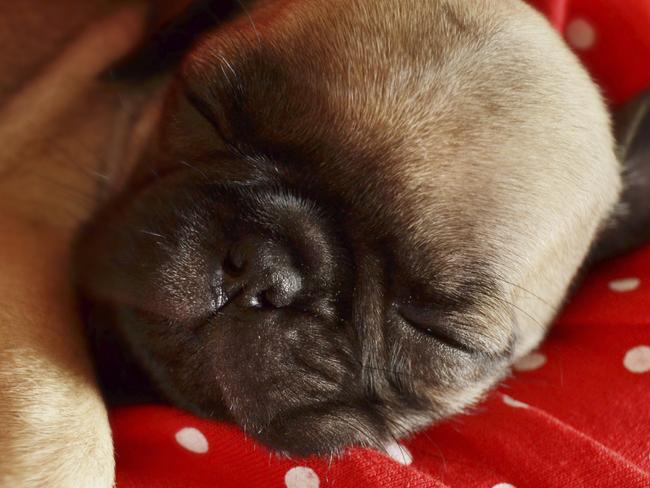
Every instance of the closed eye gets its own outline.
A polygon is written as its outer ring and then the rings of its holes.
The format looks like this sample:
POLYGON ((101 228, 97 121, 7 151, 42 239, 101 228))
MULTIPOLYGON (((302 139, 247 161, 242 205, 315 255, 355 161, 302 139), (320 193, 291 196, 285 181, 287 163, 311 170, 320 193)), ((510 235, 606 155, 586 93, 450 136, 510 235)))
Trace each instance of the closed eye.
POLYGON ((463 352, 469 354, 475 354, 482 352, 469 344, 467 340, 466 334, 462 334, 451 325, 445 316, 447 314, 442 310, 437 309, 433 307, 421 306, 410 304, 399 305, 397 310, 398 314, 408 325, 429 336, 434 338, 441 343, 449 347, 463 352))
POLYGON ((207 101, 206 101, 194 91, 186 86, 185 88, 184 95, 189 103, 197 112, 200 115, 219 132, 220 126, 219 122, 215 116, 214 110, 211 107, 207 101))

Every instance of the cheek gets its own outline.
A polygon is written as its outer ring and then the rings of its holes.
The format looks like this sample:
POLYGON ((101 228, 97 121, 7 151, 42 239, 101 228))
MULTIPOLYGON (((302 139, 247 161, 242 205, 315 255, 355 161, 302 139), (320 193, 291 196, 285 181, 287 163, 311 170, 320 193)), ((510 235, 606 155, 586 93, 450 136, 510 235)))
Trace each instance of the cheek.
MULTIPOLYGON (((491 257, 493 273, 502 291, 500 295, 511 306, 515 339, 514 352, 515 357, 522 356, 538 345, 559 310, 576 275, 583 263, 603 216, 602 209, 598 209, 600 198, 607 199, 609 190, 584 192, 583 188, 596 188, 591 186, 560 189, 571 182, 570 175, 558 175, 557 169, 548 168, 548 181, 540 180, 525 181, 527 191, 516 194, 503 194, 500 206, 491 212, 490 221, 482 224, 481 231, 486 237, 485 244, 491 257)), ((598 170, 595 165, 588 173, 598 174, 598 170)))
POLYGON ((510 353, 491 354, 458 350, 439 342, 415 329, 401 324, 393 324, 388 335, 388 354, 387 369, 391 383, 400 396, 412 404, 428 405, 441 416, 456 412, 463 407, 472 403, 490 387, 505 375, 509 361, 510 353))
POLYGON ((507 368, 503 365, 493 369, 482 378, 470 381, 460 382, 458 384, 444 388, 436 387, 429 387, 425 394, 427 398, 436 408, 439 413, 439 418, 449 416, 463 411, 479 402, 485 394, 501 380, 506 376, 507 368))

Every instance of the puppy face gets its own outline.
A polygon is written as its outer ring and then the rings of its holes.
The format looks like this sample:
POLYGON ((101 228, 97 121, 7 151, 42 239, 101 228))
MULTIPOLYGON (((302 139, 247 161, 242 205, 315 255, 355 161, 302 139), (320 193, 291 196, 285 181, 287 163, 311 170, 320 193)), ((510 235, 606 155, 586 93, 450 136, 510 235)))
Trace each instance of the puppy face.
POLYGON ((118 334, 158 389, 171 401, 203 415, 229 419, 274 448, 294 453, 333 452, 351 444, 377 446, 468 407, 505 374, 510 362, 539 343, 601 223, 616 200, 620 182, 606 113, 591 81, 542 18, 518 1, 324 1, 262 3, 246 17, 217 30, 190 54, 170 94, 156 144, 126 192, 99 215, 80 241, 80 280, 83 296, 110 311, 109 327, 118 334))

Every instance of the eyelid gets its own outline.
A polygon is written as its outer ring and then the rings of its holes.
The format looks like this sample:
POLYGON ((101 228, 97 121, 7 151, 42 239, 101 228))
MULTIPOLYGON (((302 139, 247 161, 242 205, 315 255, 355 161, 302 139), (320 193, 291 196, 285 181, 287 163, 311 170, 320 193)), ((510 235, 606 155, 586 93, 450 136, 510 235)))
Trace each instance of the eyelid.
POLYGON ((412 327, 436 339, 440 342, 454 349, 470 354, 480 353, 481 352, 468 344, 465 337, 461 337, 453 327, 449 325, 448 314, 444 307, 439 308, 434 305, 430 305, 422 306, 409 303, 398 306, 398 312, 399 316, 412 327))
POLYGON ((219 122, 215 116, 214 112, 209 103, 193 89, 184 83, 183 86, 183 94, 191 106, 207 121, 219 131, 219 122))

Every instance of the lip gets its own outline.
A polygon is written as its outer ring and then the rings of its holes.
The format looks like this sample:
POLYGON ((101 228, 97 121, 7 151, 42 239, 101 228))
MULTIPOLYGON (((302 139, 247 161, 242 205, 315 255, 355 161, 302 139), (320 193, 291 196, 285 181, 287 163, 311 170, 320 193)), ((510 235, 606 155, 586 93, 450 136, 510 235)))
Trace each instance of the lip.
POLYGON ((283 412, 277 415, 257 432, 250 432, 256 437, 276 451, 285 452, 297 456, 339 454, 352 445, 381 450, 390 438, 385 424, 375 410, 364 410, 330 401, 324 401, 316 404, 283 412), (327 435, 314 436, 304 435, 325 427, 327 435), (335 424, 338 428, 332 428, 330 424, 335 424))

